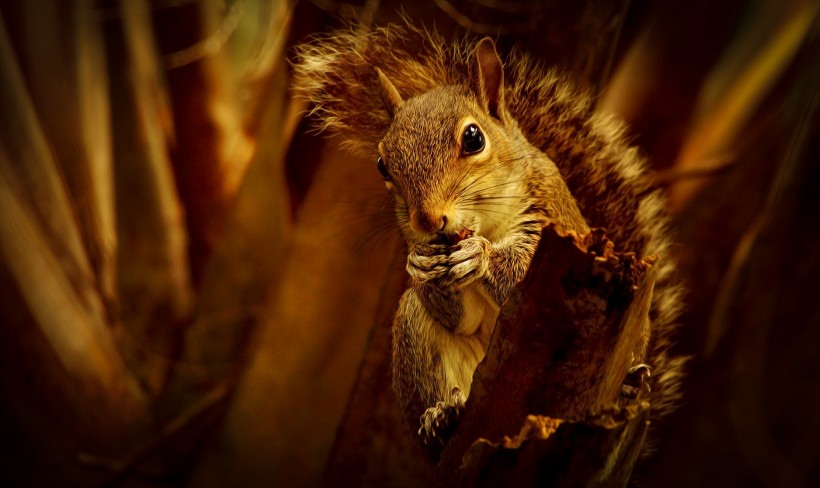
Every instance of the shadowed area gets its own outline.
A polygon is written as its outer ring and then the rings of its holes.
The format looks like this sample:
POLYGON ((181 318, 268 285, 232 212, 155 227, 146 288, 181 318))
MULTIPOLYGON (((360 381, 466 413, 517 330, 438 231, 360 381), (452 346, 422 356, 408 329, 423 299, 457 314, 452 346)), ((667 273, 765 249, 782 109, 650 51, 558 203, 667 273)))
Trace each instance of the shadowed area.
MULTIPOLYGON (((418 2, 363 0, 40 1, 8 0, 0 5, 0 439, 0 484, 11 486, 430 486, 436 478, 473 486, 505 480, 576 483, 585 476, 606 476, 639 486, 708 487, 817 486, 820 458, 813 440, 820 435, 820 308, 816 300, 820 149, 820 45, 816 0, 710 2, 437 0, 418 2), (347 153, 339 139, 317 135, 303 115, 312 108, 291 92, 295 46, 357 18, 364 27, 402 21, 400 13, 454 41, 493 36, 503 56, 520 49, 594 94, 597 109, 625 119, 630 140, 650 163, 645 189, 664 189, 676 243, 668 250, 688 291, 672 352, 689 357, 679 409, 646 429, 643 400, 630 403, 617 398, 637 329, 604 327, 580 339, 557 320, 539 330, 504 328, 533 349, 511 358, 494 351, 477 375, 474 406, 468 405, 463 431, 490 426, 479 444, 458 433, 437 469, 405 426, 390 386, 390 322, 406 280, 406 252, 375 160, 347 153), (587 442, 589 457, 614 469, 584 468, 571 445, 587 442), (575 461, 565 470, 537 470, 539 455, 575 461), (636 449, 622 449, 612 458, 613 445, 651 446, 652 454, 638 458, 636 449), (499 386, 516 394, 482 400, 482 389, 499 386), (474 471, 455 471, 466 452, 474 471), (585 417, 608 400, 623 404, 585 417), (580 380, 561 374, 568 360, 580 380)), ((502 324, 538 323, 550 302, 536 300, 526 291, 545 289, 555 305, 594 306, 595 298, 559 294, 560 276, 585 255, 567 239, 553 234, 543 245, 567 256, 557 268, 538 258, 529 281, 503 311, 502 324)), ((606 320, 638 327, 626 308, 606 320)), ((617 304, 642 301, 640 288, 617 304)))

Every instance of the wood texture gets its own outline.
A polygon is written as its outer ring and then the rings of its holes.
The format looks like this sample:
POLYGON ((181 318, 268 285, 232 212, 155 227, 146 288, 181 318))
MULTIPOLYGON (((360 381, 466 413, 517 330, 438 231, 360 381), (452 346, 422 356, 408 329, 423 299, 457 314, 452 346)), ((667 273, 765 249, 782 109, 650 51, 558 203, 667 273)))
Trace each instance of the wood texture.
MULTIPOLYGON (((528 415, 544 415, 558 419, 581 419, 595 409, 618 404, 622 384, 630 367, 644 361, 642 356, 649 331, 648 314, 654 279, 650 260, 636 260, 632 253, 615 253, 613 245, 600 229, 584 236, 566 235, 551 225, 544 232, 527 277, 511 300, 503 307, 486 356, 476 371, 466 409, 453 437, 443 452, 437 473, 437 483, 443 487, 451 482, 465 454, 479 437, 494 442, 519 430, 528 415)), ((575 447, 583 452, 583 444, 575 447)))

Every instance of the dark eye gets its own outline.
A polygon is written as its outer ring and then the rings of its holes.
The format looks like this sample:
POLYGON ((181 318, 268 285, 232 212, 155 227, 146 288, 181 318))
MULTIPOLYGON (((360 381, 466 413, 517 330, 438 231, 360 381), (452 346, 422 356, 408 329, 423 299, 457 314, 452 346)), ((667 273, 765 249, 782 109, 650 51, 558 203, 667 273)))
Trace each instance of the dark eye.
POLYGON ((377 160, 377 168, 380 173, 385 181, 391 181, 392 179, 381 157, 379 156, 377 160))
POLYGON ((469 124, 464 131, 462 138, 462 153, 465 155, 471 155, 480 152, 484 149, 485 145, 484 136, 476 124, 469 124))

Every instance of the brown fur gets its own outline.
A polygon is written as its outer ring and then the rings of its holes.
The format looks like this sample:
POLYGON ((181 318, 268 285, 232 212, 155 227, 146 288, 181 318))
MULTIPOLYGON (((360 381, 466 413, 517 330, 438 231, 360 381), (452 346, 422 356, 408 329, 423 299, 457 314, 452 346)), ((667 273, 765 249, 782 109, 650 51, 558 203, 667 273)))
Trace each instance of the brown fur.
MULTIPOLYGON (((376 158, 380 153, 391 171, 399 221, 414 258, 427 273, 436 273, 440 251, 426 246, 431 239, 418 229, 431 229, 438 214, 448 204, 447 193, 465 186, 465 175, 487 174, 506 185, 519 175, 526 187, 515 211, 524 216, 514 223, 518 242, 486 251, 490 264, 485 284, 496 304, 503 303, 507 290, 523 276, 538 239, 533 236, 544 223, 552 220, 571 230, 586 231, 584 219, 576 215, 579 210, 590 226, 604 227, 619 249, 634 250, 640 255, 660 254, 657 284, 651 309, 652 329, 646 360, 652 367, 652 410, 664 414, 679 398, 679 378, 683 360, 668 356, 669 335, 680 309, 680 288, 675 279, 662 196, 657 192, 645 194, 641 182, 646 169, 642 156, 627 142, 621 122, 594 112, 590 96, 576 89, 554 70, 548 70, 523 53, 513 53, 504 64, 499 114, 494 119, 492 101, 488 102, 482 80, 492 79, 493 73, 479 73, 485 53, 466 43, 447 43, 436 34, 408 24, 404 26, 387 26, 367 32, 339 31, 324 35, 297 50, 294 81, 298 93, 312 102, 319 129, 340 134, 347 149, 376 158), (459 156, 450 133, 464 114, 474 116, 493 144, 491 155, 468 166, 459 156), (396 93, 401 100, 395 115, 385 108, 385 79, 397 93, 388 92, 388 102, 396 105, 396 93), (385 73, 382 81, 375 67, 385 73)), ((473 288, 439 288, 431 291, 429 283, 415 283, 401 301, 394 331, 394 349, 404 351, 394 361, 396 388, 411 418, 436 401, 448 401, 451 391, 437 379, 443 374, 441 351, 430 346, 428 338, 413 331, 413 322, 426 315, 440 326, 436 340, 448 342, 458 331, 467 303, 462 295, 476 292, 473 288), (423 357, 424 368, 412 363, 423 357)), ((486 346, 488 332, 479 326, 475 344, 462 344, 467 355, 486 346)), ((495 247, 499 239, 492 236, 489 243, 495 247)), ((485 193, 493 189, 484 184, 485 193)))

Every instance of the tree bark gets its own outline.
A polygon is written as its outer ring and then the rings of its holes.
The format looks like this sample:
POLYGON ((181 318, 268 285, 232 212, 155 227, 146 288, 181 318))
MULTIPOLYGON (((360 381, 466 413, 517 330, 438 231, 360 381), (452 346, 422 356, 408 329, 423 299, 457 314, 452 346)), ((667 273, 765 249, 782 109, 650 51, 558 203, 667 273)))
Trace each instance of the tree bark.
MULTIPOLYGON (((449 486, 461 480, 461 486, 475 486, 483 469, 492 469, 477 457, 480 447, 519 430, 529 415, 545 415, 555 419, 577 420, 586 418, 589 413, 617 407, 627 402, 619 395, 630 367, 643 361, 649 333, 648 310, 654 284, 653 258, 637 259, 633 253, 616 252, 601 230, 579 237, 549 226, 543 233, 527 278, 502 309, 487 354, 475 373, 470 397, 455 434, 443 452, 437 472, 437 485, 449 486), (459 468, 465 461, 465 453, 472 461, 466 471, 459 468)), ((538 478, 552 485, 558 483, 566 473, 563 459, 571 459, 582 466, 571 470, 578 475, 588 473, 587 485, 603 475, 603 485, 622 485, 628 480, 629 466, 605 467, 607 458, 601 446, 621 446, 607 438, 627 436, 628 444, 618 448, 637 453, 643 438, 646 406, 642 403, 629 407, 636 412, 625 416, 617 428, 599 429, 604 417, 595 414, 590 421, 566 429, 588 429, 592 433, 573 442, 551 441, 549 450, 535 449, 539 454, 536 464, 558 467, 552 480, 538 478), (618 474, 618 480, 607 479, 610 474, 618 474)), ((530 454, 518 453, 522 460, 530 454)))

